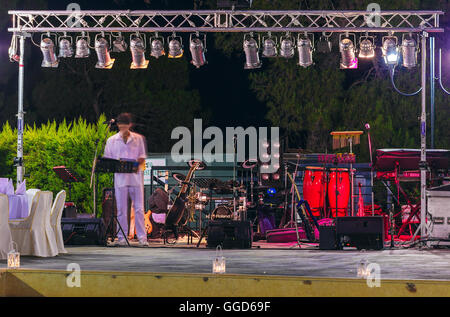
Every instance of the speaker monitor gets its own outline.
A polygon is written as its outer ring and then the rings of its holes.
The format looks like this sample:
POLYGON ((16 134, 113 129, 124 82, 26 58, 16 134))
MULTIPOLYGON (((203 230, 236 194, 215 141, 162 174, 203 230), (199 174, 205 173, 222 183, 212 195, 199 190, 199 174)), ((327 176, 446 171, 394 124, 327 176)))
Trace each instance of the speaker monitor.
POLYGON ((322 250, 336 250, 337 248, 336 233, 336 227, 334 226, 319 226, 319 249, 322 250))
POLYGON ((104 224, 102 219, 98 218, 62 218, 61 221, 62 232, 63 234, 64 244, 69 245, 105 245, 104 232, 104 224))
POLYGON ((207 237, 207 247, 215 248, 220 244, 224 249, 237 248, 243 249, 247 248, 251 248, 252 244, 252 229, 249 221, 239 221, 227 220, 221 219, 223 220, 218 220, 210 221, 208 226, 207 237))
POLYGON ((357 248, 358 249, 372 249, 379 250, 384 248, 384 225, 382 216, 371 216, 369 217, 338 217, 336 220, 336 232, 338 247, 341 249, 348 246, 357 248))

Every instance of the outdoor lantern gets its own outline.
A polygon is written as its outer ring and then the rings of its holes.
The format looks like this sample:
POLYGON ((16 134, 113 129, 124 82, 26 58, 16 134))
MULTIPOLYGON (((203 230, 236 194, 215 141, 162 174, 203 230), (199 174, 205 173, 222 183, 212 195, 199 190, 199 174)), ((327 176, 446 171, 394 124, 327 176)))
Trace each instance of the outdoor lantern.
POLYGON ((143 39, 138 35, 131 35, 130 40, 130 48, 132 56, 131 70, 132 69, 145 69, 148 67, 149 61, 145 59, 145 48, 146 46, 143 39))
POLYGON ((312 55, 313 49, 313 45, 311 39, 307 37, 307 34, 305 34, 305 37, 300 37, 300 35, 298 36, 297 45, 298 52, 299 56, 299 60, 298 65, 303 67, 307 67, 313 64, 312 55))
POLYGON ((263 37, 263 49, 262 56, 265 57, 276 57, 277 55, 277 41, 276 37, 272 37, 270 32, 269 31, 268 37, 263 37))
POLYGON ((341 55, 340 69, 354 69, 358 67, 358 61, 356 57, 354 42, 348 37, 341 39, 342 35, 340 37, 340 42, 339 46, 341 55))
POLYGON ((113 42, 113 46, 112 51, 115 52, 119 53, 122 52, 126 52, 128 46, 121 34, 121 33, 118 34, 120 35, 116 37, 113 42))
POLYGON ((191 63, 197 68, 199 68, 207 63, 206 60, 205 56, 206 46, 206 37, 207 36, 203 35, 203 42, 201 39, 199 34, 197 33, 194 38, 193 34, 190 35, 190 50, 192 58, 191 63))
POLYGON ((164 38, 162 37, 158 37, 158 35, 156 32, 155 37, 150 38, 151 46, 151 53, 150 55, 156 58, 158 58, 161 56, 165 55, 164 46, 164 38))
POLYGON ((95 40, 95 49, 97 54, 98 60, 98 61, 95 67, 101 69, 111 69, 113 66, 115 59, 110 58, 109 48, 109 44, 107 40, 103 37, 101 37, 95 40))
POLYGON ((42 37, 40 46, 43 56, 43 61, 41 65, 43 67, 51 67, 55 68, 58 67, 59 63, 55 53, 55 48, 52 39, 47 37, 48 38, 43 38, 42 37))
POLYGON ((16 252, 17 246, 17 245, 13 240, 10 245, 10 250, 7 255, 7 268, 10 269, 15 269, 20 268, 20 254, 17 250, 16 252), (15 244, 15 248, 14 246, 15 244))
POLYGON ((417 53, 418 49, 416 41, 413 39, 411 35, 408 36, 410 37, 407 37, 403 36, 401 47, 402 51, 402 58, 403 62, 402 63, 404 67, 408 68, 412 68, 416 67, 417 63, 417 53))
POLYGON ((61 37, 59 43, 59 53, 58 57, 63 58, 68 58, 73 56, 72 39, 73 38, 69 37, 70 39, 61 37))
POLYGON ((178 38, 174 33, 172 36, 168 38, 169 42, 169 46, 168 57, 171 58, 181 58, 183 55, 183 48, 182 41, 181 37, 178 36, 178 38))
POLYGON ((222 248, 219 244, 216 249, 216 256, 214 260, 213 261, 213 273, 221 274, 226 272, 226 262, 222 252, 222 248))
POLYGON ((88 37, 86 41, 86 38, 81 37, 77 37, 76 48, 75 58, 85 58, 89 57, 90 53, 89 44, 88 40, 90 39, 88 37))
POLYGON ((287 33, 285 37, 282 36, 280 40, 280 56, 286 58, 292 58, 294 55, 295 45, 293 37, 288 34, 287 33))
POLYGON ((357 277, 364 278, 366 278, 370 276, 370 272, 367 267, 367 260, 361 260, 361 261, 357 266, 357 277))
POLYGON ((257 41, 253 38, 253 34, 249 33, 244 35, 243 49, 244 49, 246 60, 244 67, 244 69, 255 69, 260 68, 262 64, 259 59, 258 49, 258 45, 257 41))
POLYGON ((397 43, 398 41, 397 37, 393 36, 386 36, 384 37, 383 38, 383 42, 382 51, 384 60, 387 65, 394 65, 394 66, 398 64, 399 56, 398 47, 397 43))
POLYGON ((360 38, 359 55, 357 55, 361 58, 371 58, 375 56, 375 50, 374 39, 375 38, 366 36, 360 38))

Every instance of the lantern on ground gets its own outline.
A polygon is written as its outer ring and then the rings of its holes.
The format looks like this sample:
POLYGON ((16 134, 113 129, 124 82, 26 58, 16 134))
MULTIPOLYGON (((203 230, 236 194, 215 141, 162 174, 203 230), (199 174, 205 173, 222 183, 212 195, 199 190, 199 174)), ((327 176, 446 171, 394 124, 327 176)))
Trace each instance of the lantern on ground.
POLYGON ((213 261, 213 265, 212 269, 213 273, 218 274, 222 274, 226 272, 226 261, 224 255, 223 257, 222 248, 219 244, 216 249, 216 256, 213 261))
POLYGON ((20 268, 20 254, 17 250, 17 245, 13 240, 10 245, 10 250, 7 255, 7 268, 10 269, 16 269, 20 268))

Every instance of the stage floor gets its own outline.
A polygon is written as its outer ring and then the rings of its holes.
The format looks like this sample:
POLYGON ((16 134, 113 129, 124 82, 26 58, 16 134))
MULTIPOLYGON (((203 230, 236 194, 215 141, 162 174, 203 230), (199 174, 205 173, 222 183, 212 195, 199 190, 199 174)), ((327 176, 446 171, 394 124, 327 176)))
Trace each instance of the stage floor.
MULTIPOLYGON (((415 248, 374 251, 360 251, 356 250, 328 251, 319 250, 311 244, 303 245, 300 249, 295 243, 281 244, 270 244, 263 241, 254 242, 252 249, 229 249, 223 250, 223 255, 226 259, 226 274, 233 274, 308 277, 345 278, 357 278, 357 266, 362 261, 379 264, 381 279, 423 280, 445 280, 450 281, 450 249, 421 249, 415 248)), ((155 273, 212 273, 212 262, 216 255, 216 250, 206 248, 204 242, 198 249, 194 243, 189 245, 184 241, 179 242, 175 245, 164 245, 159 239, 150 242, 150 247, 137 247, 137 242, 132 242, 133 247, 71 246, 66 246, 68 254, 58 256, 53 258, 21 257, 21 269, 54 270, 66 270, 68 263, 78 263, 82 271, 148 272, 155 273)), ((6 261, 2 260, 0 264, 0 269, 6 268, 6 261)))

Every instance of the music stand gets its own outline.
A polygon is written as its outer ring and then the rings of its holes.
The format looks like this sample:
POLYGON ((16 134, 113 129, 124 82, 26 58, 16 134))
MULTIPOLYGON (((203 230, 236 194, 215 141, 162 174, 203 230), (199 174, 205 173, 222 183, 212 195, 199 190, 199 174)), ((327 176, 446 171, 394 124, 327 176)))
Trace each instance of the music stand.
MULTIPOLYGON (((139 163, 136 161, 122 160, 109 159, 111 158, 98 157, 96 161, 95 168, 95 173, 135 173, 138 171, 139 163)), ((114 213, 114 210, 116 210, 115 191, 113 188, 114 195, 113 200, 113 212, 109 222, 106 228, 105 233, 104 240, 107 241, 107 236, 110 232, 110 227, 113 232, 112 241, 114 241, 117 236, 120 230, 121 231, 126 242, 129 247, 130 245, 127 236, 124 231, 120 223, 117 218, 117 214, 114 213), (116 232, 114 232, 114 220, 120 229, 116 232)), ((114 182, 114 176, 113 178, 113 184, 114 182)))
POLYGON ((69 190, 69 201, 71 201, 71 191, 72 183, 76 182, 80 182, 81 180, 75 173, 68 168, 64 166, 55 166, 54 168, 53 166, 53 170, 63 181, 63 182, 68 184, 69 190))

